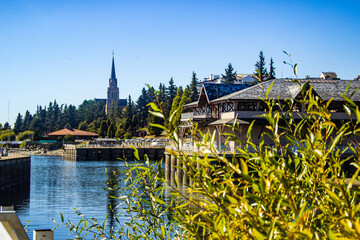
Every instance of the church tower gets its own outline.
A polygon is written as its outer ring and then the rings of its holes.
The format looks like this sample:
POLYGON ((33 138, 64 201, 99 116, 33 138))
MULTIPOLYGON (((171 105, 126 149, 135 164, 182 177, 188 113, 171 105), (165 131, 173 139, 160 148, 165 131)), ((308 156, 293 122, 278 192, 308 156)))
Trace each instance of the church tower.
POLYGON ((109 86, 107 90, 107 97, 106 101, 105 114, 108 115, 113 107, 117 106, 119 103, 119 89, 117 85, 117 81, 115 73, 114 54, 114 52, 112 58, 112 62, 111 75, 109 81, 109 86))

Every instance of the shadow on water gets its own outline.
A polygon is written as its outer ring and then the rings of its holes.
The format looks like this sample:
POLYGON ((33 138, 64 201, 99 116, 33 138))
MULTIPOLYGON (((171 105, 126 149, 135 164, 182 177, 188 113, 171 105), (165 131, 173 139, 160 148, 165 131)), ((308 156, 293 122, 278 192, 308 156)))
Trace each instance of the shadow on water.
POLYGON ((26 183, 12 187, 11 189, 0 191, 0 206, 11 206, 21 204, 27 205, 25 204, 29 202, 30 196, 30 181, 26 182, 26 183))
POLYGON ((107 191, 107 212, 108 222, 107 229, 110 233, 113 231, 117 231, 118 227, 116 220, 118 216, 118 209, 117 207, 119 203, 119 201, 117 197, 119 197, 118 193, 117 186, 119 182, 119 167, 111 166, 107 168, 107 172, 106 173, 108 180, 106 183, 107 191))

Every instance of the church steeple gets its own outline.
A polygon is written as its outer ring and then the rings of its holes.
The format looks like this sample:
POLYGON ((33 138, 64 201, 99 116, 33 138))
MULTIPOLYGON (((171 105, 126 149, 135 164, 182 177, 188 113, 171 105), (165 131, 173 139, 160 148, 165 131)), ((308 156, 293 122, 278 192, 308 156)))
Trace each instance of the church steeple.
POLYGON ((105 111, 106 115, 109 114, 112 109, 116 108, 119 104, 119 89, 117 85, 117 81, 115 73, 114 54, 114 52, 113 51, 112 62, 111 75, 109 81, 109 86, 107 90, 107 95, 106 106, 105 111))
POLYGON ((114 56, 114 51, 112 54, 112 62, 111 75, 109 80, 110 85, 112 85, 112 83, 116 85, 114 86, 117 86, 117 81, 115 71, 114 56))

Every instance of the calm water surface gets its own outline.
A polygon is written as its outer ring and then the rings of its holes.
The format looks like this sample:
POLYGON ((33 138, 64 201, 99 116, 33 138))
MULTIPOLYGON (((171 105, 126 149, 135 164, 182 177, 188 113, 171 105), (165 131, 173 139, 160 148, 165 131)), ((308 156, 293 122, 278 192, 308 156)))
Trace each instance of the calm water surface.
MULTIPOLYGON (((65 161, 60 157, 36 156, 32 156, 31 161, 31 174, 30 197, 15 205, 15 209, 22 223, 25 225, 27 220, 29 221, 28 230, 28 235, 32 240, 32 235, 33 229, 52 229, 57 225, 51 221, 54 219, 60 223, 60 212, 63 213, 64 217, 74 221, 79 219, 72 208, 77 208, 87 216, 96 217, 103 220, 109 210, 109 206, 117 204, 116 200, 109 197, 109 193, 105 190, 107 178, 105 167, 108 171, 125 169, 124 163, 120 161, 91 161, 77 162, 65 161)), ((60 225, 54 232, 54 239, 70 239, 69 230, 60 225)))

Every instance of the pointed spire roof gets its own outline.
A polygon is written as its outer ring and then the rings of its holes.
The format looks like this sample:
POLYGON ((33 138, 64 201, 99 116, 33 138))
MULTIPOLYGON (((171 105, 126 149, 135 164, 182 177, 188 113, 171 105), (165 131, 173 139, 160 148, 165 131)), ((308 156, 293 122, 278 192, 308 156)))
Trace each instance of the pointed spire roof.
POLYGON ((113 54, 112 59, 112 66, 110 80, 113 80, 117 86, 117 81, 115 71, 114 56, 114 52, 111 54, 113 54))

